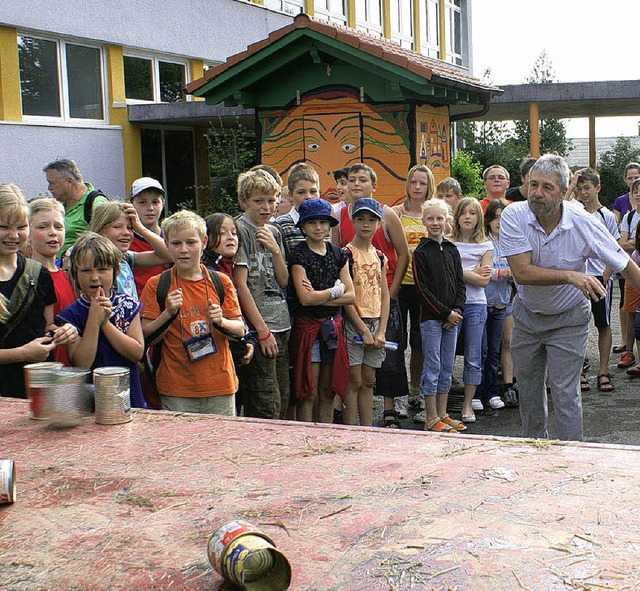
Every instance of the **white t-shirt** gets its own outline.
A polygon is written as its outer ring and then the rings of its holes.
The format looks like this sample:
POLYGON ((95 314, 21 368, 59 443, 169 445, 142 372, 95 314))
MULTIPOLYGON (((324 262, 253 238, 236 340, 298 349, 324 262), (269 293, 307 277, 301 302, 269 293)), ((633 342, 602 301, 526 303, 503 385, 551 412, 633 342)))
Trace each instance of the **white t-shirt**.
MULTIPOLYGON (((616 241, 620 239, 620 232, 618 228, 617 220, 614 214, 610 210, 603 206, 592 214, 595 218, 605 225, 606 228, 616 241)), ((587 274, 595 276, 603 276, 606 265, 597 259, 589 258, 587 262, 587 274)))
MULTIPOLYGON (((471 270, 476 267, 486 252, 493 250, 493 244, 488 239, 484 242, 478 243, 454 242, 460 253, 461 261, 463 270, 471 270)), ((466 304, 487 304, 486 296, 484 287, 471 285, 465 282, 466 290, 466 304)))
MULTIPOLYGON (((605 225, 581 208, 562 205, 562 215, 558 224, 548 236, 542 228, 531 211, 527 202, 518 202, 508 206, 502 211, 500 227, 499 243, 503 255, 507 257, 530 252, 532 264, 541 268, 570 270, 586 273, 587 258, 597 258, 615 272, 623 271, 629 261, 629 257, 610 234, 605 225)), ((530 285, 518 285, 518 294, 524 306, 531 312, 550 315, 566 311, 584 301, 584 293, 568 283, 548 286, 530 285)))

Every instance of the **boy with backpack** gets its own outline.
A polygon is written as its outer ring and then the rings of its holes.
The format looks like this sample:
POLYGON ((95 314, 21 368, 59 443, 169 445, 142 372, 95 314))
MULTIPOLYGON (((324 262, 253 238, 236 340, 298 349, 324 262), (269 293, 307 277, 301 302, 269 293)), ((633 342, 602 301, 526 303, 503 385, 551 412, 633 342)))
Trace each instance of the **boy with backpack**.
POLYGON ((205 221, 196 214, 188 211, 180 211, 167 218, 161 225, 174 267, 149 280, 141 295, 143 331, 148 345, 162 341, 157 372, 157 385, 162 408, 166 410, 235 416, 235 393, 239 387, 227 336, 243 337, 244 325, 234 287, 229 278, 214 271, 210 274, 200 261, 207 239, 205 221))

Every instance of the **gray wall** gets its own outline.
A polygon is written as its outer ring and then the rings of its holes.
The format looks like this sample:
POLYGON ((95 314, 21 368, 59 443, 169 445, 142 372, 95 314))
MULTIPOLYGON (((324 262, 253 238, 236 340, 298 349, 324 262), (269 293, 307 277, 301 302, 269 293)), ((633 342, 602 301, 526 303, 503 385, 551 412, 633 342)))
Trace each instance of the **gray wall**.
POLYGON ((0 182, 11 182, 17 184, 29 200, 47 191, 47 183, 42 168, 49 162, 58 157, 72 158, 76 161, 84 178, 113 198, 125 196, 122 130, 118 127, 86 128, 13 124, 0 123, 0 143, 3 155, 0 171, 0 182))
POLYGON ((292 22, 292 18, 249 3, 231 0, 91 0, 53 2, 49 0, 3 0, 0 4, 0 23, 20 28, 51 32, 63 36, 72 36, 132 47, 204 59, 208 61, 223 61, 231 55, 245 50, 248 45, 263 39, 271 32, 292 22))

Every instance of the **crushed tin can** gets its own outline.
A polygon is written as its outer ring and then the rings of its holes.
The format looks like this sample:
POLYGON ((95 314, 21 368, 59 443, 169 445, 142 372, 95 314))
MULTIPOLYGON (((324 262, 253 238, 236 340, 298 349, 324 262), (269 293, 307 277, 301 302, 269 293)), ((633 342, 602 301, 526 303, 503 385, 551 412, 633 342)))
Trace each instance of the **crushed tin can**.
POLYGON ((11 504, 15 502, 16 494, 15 471, 14 461, 10 459, 0 460, 0 504, 11 504))
POLYGON ((24 372, 27 397, 29 400, 30 418, 36 420, 48 420, 48 392, 53 382, 53 376, 54 372, 63 368, 63 364, 59 362, 43 362, 29 364, 24 366, 24 372))
POLYGON ((113 425, 131 422, 130 383, 130 369, 123 367, 105 367, 94 369, 93 374, 95 402, 95 423, 106 425, 113 425))
POLYGON ((83 369, 66 367, 53 372, 53 380, 48 392, 48 410, 49 426, 56 428, 64 428, 77 426, 82 423, 84 417, 91 414, 93 401, 87 381, 90 371, 83 369))
POLYGON ((247 591, 287 591, 291 582, 291 568, 286 556, 277 550, 272 539, 253 525, 243 520, 237 520, 222 525, 210 537, 208 543, 208 557, 213 567, 228 581, 247 591))

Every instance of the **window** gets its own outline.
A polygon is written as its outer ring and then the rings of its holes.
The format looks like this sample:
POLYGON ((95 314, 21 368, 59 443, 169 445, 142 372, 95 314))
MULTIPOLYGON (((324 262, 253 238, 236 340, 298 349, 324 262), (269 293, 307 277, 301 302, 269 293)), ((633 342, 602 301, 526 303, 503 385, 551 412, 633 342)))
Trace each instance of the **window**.
POLYGON ((287 14, 292 16, 296 16, 304 11, 304 0, 264 0, 264 6, 269 9, 287 14))
POLYGON ((409 49, 413 49, 413 25, 412 0, 391 0, 390 4, 391 16, 391 39, 395 41, 405 48, 409 49))
POLYGON ((132 56, 124 55, 125 97, 133 101, 168 102, 182 102, 186 100, 185 88, 186 84, 186 64, 166 61, 155 58, 132 56))
POLYGON ((464 64, 463 51, 463 29, 462 25, 463 15, 463 4, 462 0, 446 0, 445 4, 446 18, 447 44, 447 61, 453 64, 461 66, 464 64))
POLYGON ((381 0, 356 0, 356 23, 357 29, 372 35, 383 36, 383 31, 382 6, 381 0))
POLYGON ((440 58, 439 37, 439 4, 438 0, 420 0, 420 52, 429 57, 440 58))
POLYGON ((331 22, 346 25, 347 20, 346 15, 346 0, 314 0, 314 14, 317 18, 331 22))
POLYGON ((18 36, 18 48, 22 110, 23 116, 52 117, 65 119, 104 120, 103 65, 103 56, 100 48, 62 41, 26 36, 18 36))

